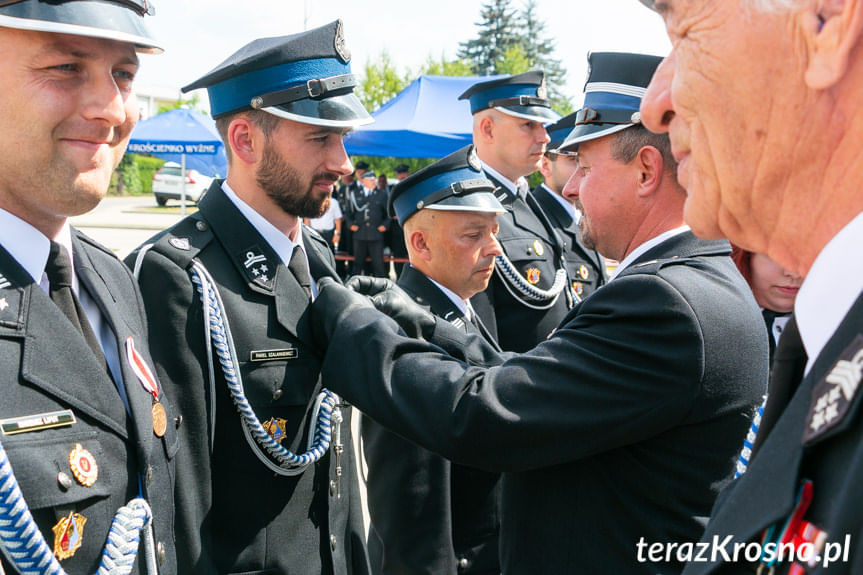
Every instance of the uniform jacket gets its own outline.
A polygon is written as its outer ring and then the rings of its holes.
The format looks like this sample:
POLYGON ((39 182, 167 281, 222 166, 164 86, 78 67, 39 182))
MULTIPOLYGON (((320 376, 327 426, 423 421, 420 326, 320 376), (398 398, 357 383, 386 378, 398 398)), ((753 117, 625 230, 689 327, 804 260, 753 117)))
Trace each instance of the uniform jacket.
MULTIPOLYGON (((538 276, 536 287, 548 290, 553 284, 556 270, 563 265, 561 246, 556 234, 536 201, 529 193, 514 196, 490 175, 485 174, 498 187, 496 194, 507 209, 505 213, 498 215, 499 232, 497 237, 502 249, 523 278, 538 276)), ((569 306, 566 292, 561 293, 553 304, 547 309, 534 309, 526 305, 522 299, 513 296, 507 283, 496 269, 486 290, 471 298, 472 305, 504 350, 522 352, 531 349, 546 338, 566 314, 569 306)))
MULTIPOLYGON (((863 530, 861 511, 863 504, 863 415, 861 410, 860 371, 863 360, 863 296, 860 295, 807 374, 800 382, 801 349, 790 322, 779 342, 770 389, 790 389, 794 392, 772 429, 759 429, 759 438, 765 436, 746 473, 724 492, 704 535, 705 540, 719 534, 720 541, 732 535, 726 548, 760 538, 763 530, 777 522, 783 523, 791 513, 803 478, 811 479, 813 486, 812 502, 803 518, 828 534, 827 542, 836 544, 847 559, 837 560, 826 568, 820 563, 804 572, 835 575, 863 573, 863 552, 860 547, 863 530), (847 411, 838 410, 831 426, 815 437, 807 439, 805 434, 815 421, 808 418, 826 389, 832 387, 840 391, 831 403, 847 406, 847 411), (790 369, 784 369, 777 363, 786 360, 790 369), (846 400, 845 390, 851 393, 852 400, 846 400)), ((717 561, 693 563, 686 568, 685 574, 749 572, 754 569, 743 561, 722 563, 723 556, 717 555, 717 561)), ((777 574, 787 573, 789 562, 778 565, 777 574)), ((769 395, 766 415, 775 399, 769 395)), ((778 399, 783 402, 788 398, 780 392, 778 399)))
POLYGON ((578 237, 578 225, 558 200, 551 196, 554 192, 541 183, 532 192, 538 202, 554 228, 563 242, 563 250, 567 270, 573 289, 577 296, 583 299, 607 281, 607 274, 604 261, 601 255, 595 250, 589 250, 583 246, 578 237))
MULTIPOLYGON (((82 545, 73 556, 60 562, 68 573, 95 573, 116 511, 138 495, 139 484, 153 510, 160 574, 177 574, 173 526, 173 489, 174 457, 179 447, 171 407, 162 393, 160 399, 167 412, 168 427, 162 439, 154 435, 151 409, 154 402, 132 370, 126 348, 126 338, 133 338, 135 348, 149 366, 153 366, 147 344, 147 328, 138 288, 127 268, 112 253, 73 229, 72 233, 73 259, 79 283, 92 297, 116 335, 124 388, 130 405, 127 413, 117 388, 84 339, 28 273, 0 246, 0 390, 0 420, 70 410, 75 423, 50 429, 36 429, 15 435, 2 434, 2 442, 28 505, 50 548, 54 549, 53 525, 73 511, 87 519, 80 532, 82 545), (88 488, 74 478, 69 456, 77 443, 90 452, 99 470, 94 484, 88 488), (60 472, 73 480, 64 487, 60 472)), ((133 573, 144 573, 139 560, 133 573)), ((16 573, 3 561, 7 573, 16 573)))
MULTIPOLYGON (((335 462, 331 451, 301 475, 285 477, 270 471, 253 453, 218 364, 214 386, 209 382, 201 302, 187 271, 193 259, 202 262, 216 282, 228 316, 246 396, 261 423, 273 418, 286 420, 283 446, 296 453, 305 452, 311 403, 319 386, 320 351, 312 346, 307 317, 308 300, 297 280, 221 189, 221 181, 215 181, 199 205, 199 211, 151 240, 153 245, 144 255, 139 278, 151 326, 153 356, 169 397, 175 401, 184 419, 179 437, 185 453, 178 461, 177 502, 177 539, 180 571, 184 574, 242 573, 247 574, 366 574, 367 561, 350 434, 350 410, 346 410, 342 430, 345 452, 341 458, 343 477, 336 487, 335 462)), ((335 276, 332 256, 325 242, 309 228, 302 227, 312 277, 335 276)))
POLYGON ((388 228, 390 221, 387 210, 388 194, 386 190, 376 188, 370 191, 369 197, 365 197, 363 186, 356 188, 348 188, 346 192, 348 208, 344 213, 345 221, 348 227, 356 225, 360 228, 352 234, 355 240, 370 241, 383 240, 384 233, 379 231, 378 227, 382 225, 388 228))
MULTIPOLYGON (((498 557, 500 474, 455 465, 385 429, 367 418, 363 418, 364 449, 369 471, 367 488, 372 527, 371 548, 376 535, 384 545, 381 556, 382 565, 376 566, 376 572, 401 575, 424 574, 432 575, 479 574, 500 574, 498 557)), ((446 295, 421 272, 410 266, 405 266, 398 283, 412 298, 465 332, 478 333, 476 329, 446 295)))
POLYGON ((637 562, 638 541, 698 541, 719 488, 729 477, 751 418, 766 388, 767 348, 761 316, 749 288, 729 259, 730 247, 726 241, 703 241, 686 232, 653 247, 612 281, 572 309, 552 336, 533 350, 490 368, 483 342, 437 320, 430 343, 403 337, 393 321, 367 308, 341 317, 324 361, 323 375, 339 373, 374 354, 390 359, 336 384, 347 399, 381 424, 456 462, 503 473, 501 567, 504 574, 566 573, 615 573, 636 574, 679 573, 681 564, 637 562), (372 342, 362 353, 349 344, 356 341, 372 342))

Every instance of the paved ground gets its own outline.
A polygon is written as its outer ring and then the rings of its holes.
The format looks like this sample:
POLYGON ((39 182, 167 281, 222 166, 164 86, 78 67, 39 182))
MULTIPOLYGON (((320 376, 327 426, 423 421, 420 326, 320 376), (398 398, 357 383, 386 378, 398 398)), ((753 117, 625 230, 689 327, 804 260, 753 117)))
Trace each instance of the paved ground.
POLYGON ((181 214, 169 213, 179 207, 179 202, 169 202, 168 208, 158 208, 153 196, 138 196, 134 197, 106 197, 94 211, 71 219, 71 223, 86 234, 113 250, 121 258, 159 231, 171 226, 182 218, 181 214))

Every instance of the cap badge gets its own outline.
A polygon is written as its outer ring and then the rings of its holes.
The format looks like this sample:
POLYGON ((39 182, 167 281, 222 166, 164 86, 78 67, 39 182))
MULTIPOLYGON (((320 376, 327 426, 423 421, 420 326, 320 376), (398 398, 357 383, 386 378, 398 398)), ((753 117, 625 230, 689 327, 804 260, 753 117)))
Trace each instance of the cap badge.
POLYGON ((272 417, 267 421, 263 423, 263 426, 266 431, 273 439, 277 444, 284 440, 286 433, 286 425, 287 421, 285 419, 272 417))
POLYGON ((87 520, 84 516, 74 512, 70 512, 68 516, 62 517, 52 528, 54 535, 54 553, 57 558, 61 560, 72 557, 82 544, 83 531, 83 527, 87 520))
POLYGON ((546 79, 543 77, 537 89, 536 94, 538 98, 543 99, 547 99, 547 90, 546 79))
POLYGON ((334 42, 334 48, 336 52, 342 60, 345 63, 349 62, 351 55, 345 41, 343 29, 343 22, 339 19, 337 26, 334 42))
POLYGON ((80 444, 76 443, 69 455, 69 464, 73 475, 80 484, 86 487, 90 487, 95 484, 98 477, 98 466, 95 459, 91 453, 80 444))
POLYGON ((532 284, 536 284, 539 282, 541 274, 539 268, 528 268, 525 273, 527 281, 532 284))

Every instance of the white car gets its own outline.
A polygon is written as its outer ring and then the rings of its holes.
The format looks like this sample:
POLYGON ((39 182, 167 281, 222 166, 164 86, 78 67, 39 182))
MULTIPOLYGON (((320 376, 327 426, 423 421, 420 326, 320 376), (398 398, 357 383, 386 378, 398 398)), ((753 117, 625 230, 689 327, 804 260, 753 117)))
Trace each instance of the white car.
MULTIPOLYGON (((174 162, 167 162, 153 175, 152 190, 158 206, 164 206, 169 199, 181 200, 183 178, 181 165, 174 162)), ((213 178, 205 176, 193 169, 186 169, 185 195, 187 200, 196 203, 209 187, 213 178)))

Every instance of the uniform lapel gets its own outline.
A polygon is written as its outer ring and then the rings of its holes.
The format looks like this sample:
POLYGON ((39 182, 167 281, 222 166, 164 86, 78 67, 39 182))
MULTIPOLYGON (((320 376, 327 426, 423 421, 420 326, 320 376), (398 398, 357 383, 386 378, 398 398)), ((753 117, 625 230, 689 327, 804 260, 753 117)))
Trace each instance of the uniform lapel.
POLYGON ((128 298, 129 294, 112 293, 109 283, 96 271, 85 244, 73 233, 73 249, 76 255, 76 272, 80 282, 84 285, 91 297, 96 303, 114 333, 118 352, 122 381, 115 382, 117 386, 123 386, 128 400, 143 461, 148 461, 153 437, 152 426, 152 397, 144 388, 132 369, 128 353, 126 341, 131 338, 139 351, 145 348, 144 342, 134 340, 132 330, 124 318, 117 304, 124 298, 128 298))
POLYGON ((312 238, 307 229, 303 226, 302 230, 303 236, 303 244, 307 249, 307 254, 309 261, 311 278, 316 282, 325 277, 329 277, 340 283, 342 282, 336 271, 329 261, 330 252, 328 247, 322 246, 319 242, 312 238))
POLYGON ((120 436, 126 439, 125 411, 121 400, 105 370, 95 357, 84 339, 45 293, 7 252, 0 247, 0 265, 7 283, 6 290, 15 295, 15 302, 9 301, 9 296, 3 298, 7 304, 18 306, 15 315, 21 319, 14 333, 24 338, 21 362, 21 376, 23 380, 53 396, 78 411, 100 422, 120 436))

